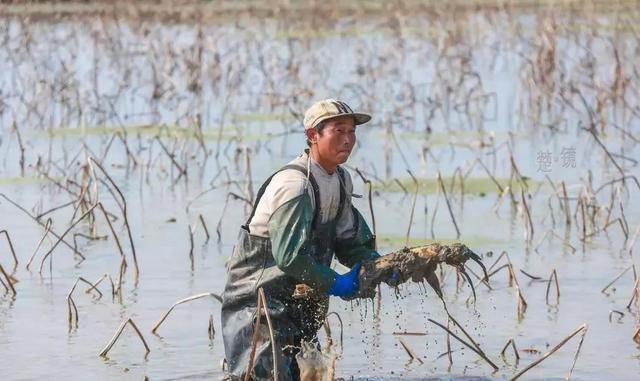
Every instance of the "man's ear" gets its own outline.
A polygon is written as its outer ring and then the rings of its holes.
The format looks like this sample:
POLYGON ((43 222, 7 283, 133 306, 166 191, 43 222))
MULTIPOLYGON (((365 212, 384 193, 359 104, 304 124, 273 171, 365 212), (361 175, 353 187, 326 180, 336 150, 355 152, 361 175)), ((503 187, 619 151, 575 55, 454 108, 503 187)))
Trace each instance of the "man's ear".
POLYGON ((318 135, 317 131, 313 128, 310 128, 305 130, 305 134, 309 142, 313 144, 317 143, 317 135, 318 135))

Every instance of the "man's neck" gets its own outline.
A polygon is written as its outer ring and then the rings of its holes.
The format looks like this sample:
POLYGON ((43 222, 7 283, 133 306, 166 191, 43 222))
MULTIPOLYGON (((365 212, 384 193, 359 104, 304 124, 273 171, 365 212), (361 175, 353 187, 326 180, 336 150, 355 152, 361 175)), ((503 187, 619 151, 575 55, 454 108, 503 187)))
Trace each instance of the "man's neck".
POLYGON ((309 150, 309 154, 312 160, 313 160, 323 168, 327 173, 331 175, 332 174, 336 171, 337 166, 322 160, 316 151, 312 148, 309 150))

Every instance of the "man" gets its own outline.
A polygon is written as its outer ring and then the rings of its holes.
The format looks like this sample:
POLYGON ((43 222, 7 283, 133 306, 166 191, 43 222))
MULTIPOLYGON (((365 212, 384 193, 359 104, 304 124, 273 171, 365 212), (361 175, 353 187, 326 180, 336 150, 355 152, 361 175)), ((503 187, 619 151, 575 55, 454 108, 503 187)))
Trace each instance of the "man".
POLYGON ((243 378, 250 361, 253 334, 256 318, 257 290, 263 288, 266 298, 266 304, 272 324, 275 346, 271 347, 266 319, 261 318, 260 334, 250 375, 255 380, 273 379, 274 366, 277 367, 278 380, 299 380, 299 372, 295 357, 302 340, 309 341, 316 340, 316 334, 326 317, 330 295, 348 298, 357 294, 360 262, 379 257, 374 248, 374 238, 364 219, 351 203, 352 181, 348 173, 339 166, 348 159, 356 140, 356 126, 370 121, 371 115, 355 112, 345 103, 331 98, 314 103, 304 114, 304 127, 309 149, 269 178, 259 190, 252 213, 240 231, 239 238, 228 264, 228 278, 224 293, 222 311, 223 338, 228 369, 232 379, 243 378), (314 289, 315 298, 310 299, 297 299, 292 296, 297 284, 305 284, 314 289), (340 275, 330 268, 334 253, 339 262, 352 269, 348 273, 340 275))

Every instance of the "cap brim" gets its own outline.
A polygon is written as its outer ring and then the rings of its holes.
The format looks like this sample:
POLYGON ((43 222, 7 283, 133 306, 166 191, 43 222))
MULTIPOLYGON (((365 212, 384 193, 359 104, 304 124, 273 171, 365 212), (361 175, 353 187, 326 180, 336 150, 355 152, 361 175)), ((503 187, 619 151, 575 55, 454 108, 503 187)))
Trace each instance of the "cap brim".
POLYGON ((362 113, 345 113, 343 114, 336 115, 330 116, 328 116, 324 118, 321 118, 314 123, 314 127, 315 126, 322 122, 335 118, 340 117, 349 116, 354 118, 355 125, 359 125, 364 124, 370 121, 372 117, 368 114, 362 113))
POLYGON ((351 115, 353 115, 355 122, 356 125, 359 125, 364 124, 370 121, 372 117, 370 116, 372 115, 361 113, 354 113, 351 115))

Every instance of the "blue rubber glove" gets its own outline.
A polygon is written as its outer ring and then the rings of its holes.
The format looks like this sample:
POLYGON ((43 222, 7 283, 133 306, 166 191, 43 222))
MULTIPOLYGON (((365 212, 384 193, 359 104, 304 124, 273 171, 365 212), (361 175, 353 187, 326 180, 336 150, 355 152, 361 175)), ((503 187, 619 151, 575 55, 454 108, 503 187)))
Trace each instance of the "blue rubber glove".
POLYGON ((395 270, 394 269, 390 277, 386 280, 385 281, 386 284, 392 287, 397 287, 401 282, 401 278, 400 273, 395 270))
POLYGON ((348 273, 342 275, 338 275, 335 280, 328 292, 331 295, 342 297, 349 297, 353 296, 358 292, 359 288, 359 274, 361 266, 361 263, 356 263, 348 273))

